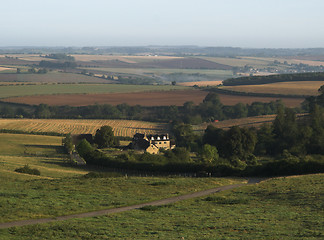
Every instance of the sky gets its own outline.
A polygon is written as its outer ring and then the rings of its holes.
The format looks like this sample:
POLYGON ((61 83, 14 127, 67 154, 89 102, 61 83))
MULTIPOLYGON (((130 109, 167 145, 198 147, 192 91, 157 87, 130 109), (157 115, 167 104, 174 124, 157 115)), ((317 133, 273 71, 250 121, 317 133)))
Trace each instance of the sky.
POLYGON ((10 0, 1 2, 0 9, 0 46, 104 46, 136 46, 159 45, 184 45, 237 47, 250 48, 307 48, 324 47, 324 13, 324 0, 27 0, 10 0))

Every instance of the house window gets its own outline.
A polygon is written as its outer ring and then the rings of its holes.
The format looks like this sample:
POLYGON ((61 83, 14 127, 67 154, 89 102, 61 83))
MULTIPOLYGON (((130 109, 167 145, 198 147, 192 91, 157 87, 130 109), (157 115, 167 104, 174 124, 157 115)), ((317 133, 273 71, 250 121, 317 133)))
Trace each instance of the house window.
POLYGON ((161 142, 158 143, 161 144, 161 142))
POLYGON ((167 142, 164 142, 165 145, 167 142))

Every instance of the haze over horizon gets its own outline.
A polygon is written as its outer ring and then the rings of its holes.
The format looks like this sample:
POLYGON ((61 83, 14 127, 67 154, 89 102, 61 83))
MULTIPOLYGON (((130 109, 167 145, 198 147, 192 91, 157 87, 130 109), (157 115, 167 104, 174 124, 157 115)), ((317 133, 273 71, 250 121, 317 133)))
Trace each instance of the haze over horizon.
POLYGON ((90 1, 82 0, 62 0, 50 1, 32 0, 28 1, 18 0, 2 2, 0 19, 2 23, 1 30, 0 46, 73 46, 77 47, 86 46, 137 46, 160 45, 170 46, 180 45, 217 46, 251 48, 311 48, 324 47, 324 31, 321 31, 324 16, 321 11, 324 7, 324 1, 318 0, 287 0, 283 1, 253 0, 240 1, 236 0, 221 1, 215 0, 202 0, 198 2, 193 0, 139 0, 135 1, 127 0, 114 1, 94 0, 90 1))

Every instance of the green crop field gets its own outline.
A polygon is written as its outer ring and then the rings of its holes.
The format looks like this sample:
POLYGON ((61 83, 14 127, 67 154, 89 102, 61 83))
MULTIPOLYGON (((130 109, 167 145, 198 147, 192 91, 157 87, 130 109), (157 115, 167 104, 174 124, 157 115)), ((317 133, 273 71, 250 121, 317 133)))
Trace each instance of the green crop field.
POLYGON ((31 235, 36 239, 229 239, 233 240, 240 239, 264 239, 287 240, 295 239, 312 240, 323 239, 324 233, 324 226, 323 222, 324 214, 324 190, 323 174, 273 179, 266 181, 257 185, 247 186, 232 190, 214 194, 206 197, 179 202, 171 205, 134 210, 127 212, 92 218, 78 219, 52 223, 0 230, 4 239, 29 239, 31 235))
POLYGON ((119 93, 134 92, 157 91, 166 91, 173 90, 188 89, 188 87, 183 86, 161 85, 134 85, 112 84, 38 84, 34 85, 19 85, 1 86, 0 91, 0 98, 14 97, 21 96, 39 95, 58 94, 76 94, 99 93, 119 93))
MULTIPOLYGON (((83 75, 82 74, 66 73, 54 71, 49 72, 45 74, 32 74, 26 73, 27 69, 22 68, 22 72, 25 72, 21 74, 10 73, 6 74, 6 72, 0 72, 0 82, 31 82, 54 83, 85 83, 83 82, 92 83, 110 83, 111 81, 104 79, 83 75)), ((13 72, 13 70, 9 71, 13 72)))
POLYGON ((153 75, 159 75, 176 73, 193 74, 198 73, 207 75, 216 79, 220 79, 223 80, 229 78, 231 78, 233 75, 232 71, 228 70, 223 70, 201 69, 175 69, 169 68, 171 69, 165 68, 83 68, 89 70, 94 70, 110 72, 117 73, 125 74, 146 75, 150 76, 153 75))

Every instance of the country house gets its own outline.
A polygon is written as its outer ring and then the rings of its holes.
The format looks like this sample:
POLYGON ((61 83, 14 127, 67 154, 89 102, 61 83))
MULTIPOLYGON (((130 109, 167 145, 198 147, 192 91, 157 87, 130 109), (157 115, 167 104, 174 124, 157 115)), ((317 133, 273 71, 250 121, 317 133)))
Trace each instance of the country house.
POLYGON ((155 154, 159 153, 160 149, 168 150, 176 148, 175 147, 174 141, 170 139, 168 134, 154 135, 149 135, 138 133, 136 133, 132 139, 131 148, 137 150, 143 150, 148 153, 155 154))

